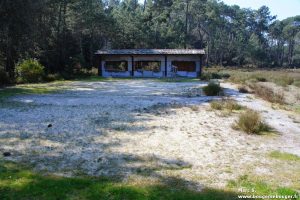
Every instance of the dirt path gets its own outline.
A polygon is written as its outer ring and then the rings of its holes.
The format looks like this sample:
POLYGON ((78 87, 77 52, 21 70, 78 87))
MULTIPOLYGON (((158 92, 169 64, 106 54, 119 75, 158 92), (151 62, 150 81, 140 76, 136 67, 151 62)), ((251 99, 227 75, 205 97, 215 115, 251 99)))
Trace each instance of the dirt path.
POLYGON ((249 135, 233 130, 231 126, 237 118, 236 114, 222 118, 219 112, 210 111, 208 101, 213 98, 202 96, 194 93, 194 88, 202 87, 206 83, 167 83, 150 80, 131 80, 126 81, 98 82, 76 82, 71 85, 71 89, 63 93, 42 95, 34 95, 20 96, 10 99, 7 107, 0 107, 0 151, 10 151, 14 154, 8 159, 30 163, 38 170, 44 170, 65 175, 76 175, 81 174, 119 176, 125 180, 169 181, 169 177, 181 179, 198 189, 205 185, 220 187, 226 186, 228 180, 233 179, 245 174, 272 176, 274 181, 283 181, 287 184, 292 184, 297 180, 297 176, 293 178, 298 166, 273 166, 277 163, 266 156, 270 151, 280 150, 300 155, 300 126, 289 118, 289 114, 279 110, 273 110, 268 103, 237 92, 234 85, 224 83, 225 91, 242 104, 262 112, 267 122, 279 131, 282 135, 270 137, 249 135), (281 170, 290 170, 283 176, 273 176, 281 170), (47 128, 48 124, 52 124, 52 128, 47 128))

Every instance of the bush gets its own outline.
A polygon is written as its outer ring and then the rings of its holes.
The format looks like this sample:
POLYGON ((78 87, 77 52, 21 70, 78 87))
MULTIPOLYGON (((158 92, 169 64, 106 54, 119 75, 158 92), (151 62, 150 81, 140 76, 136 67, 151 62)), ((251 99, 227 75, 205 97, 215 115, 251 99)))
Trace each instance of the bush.
POLYGON ((44 74, 44 68, 37 60, 33 59, 27 59, 29 60, 25 60, 18 64, 16 68, 17 76, 17 81, 23 83, 34 83, 42 81, 44 74))
POLYGON ((221 79, 222 77, 220 74, 216 73, 212 73, 211 76, 212 79, 221 79))
POLYGON ((210 104, 211 108, 217 110, 222 110, 223 109, 222 102, 220 101, 211 101, 210 104))
POLYGON ((264 131, 269 131, 270 129, 270 127, 262 121, 260 114, 256 111, 249 109, 248 110, 240 115, 238 120, 236 124, 236 127, 241 130, 249 134, 258 134, 264 131))
POLYGON ((0 68, 0 86, 9 84, 10 82, 10 80, 7 72, 2 68, 0 68))
POLYGON ((240 86, 238 89, 240 93, 249 93, 248 89, 244 86, 240 86))
POLYGON ((222 94, 223 90, 220 86, 220 85, 213 82, 210 82, 207 86, 203 87, 203 92, 208 96, 220 96, 222 94))

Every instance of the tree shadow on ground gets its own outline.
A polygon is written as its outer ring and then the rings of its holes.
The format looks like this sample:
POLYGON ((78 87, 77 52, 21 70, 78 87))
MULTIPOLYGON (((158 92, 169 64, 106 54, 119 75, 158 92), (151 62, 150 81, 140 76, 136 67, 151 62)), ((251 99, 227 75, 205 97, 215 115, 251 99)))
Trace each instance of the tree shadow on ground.
POLYGON ((206 188, 201 191, 194 191, 182 186, 181 179, 173 179, 172 182, 176 182, 180 187, 173 184, 169 185, 163 183, 146 185, 141 185, 127 184, 115 179, 87 177, 76 178, 72 178, 53 176, 43 176, 31 171, 31 170, 23 165, 7 162, 0 161, 0 199, 98 199, 134 200, 167 199, 174 199, 183 200, 187 199, 208 200, 212 199, 216 200, 221 199, 237 199, 238 195, 234 192, 221 190, 210 188, 206 188))

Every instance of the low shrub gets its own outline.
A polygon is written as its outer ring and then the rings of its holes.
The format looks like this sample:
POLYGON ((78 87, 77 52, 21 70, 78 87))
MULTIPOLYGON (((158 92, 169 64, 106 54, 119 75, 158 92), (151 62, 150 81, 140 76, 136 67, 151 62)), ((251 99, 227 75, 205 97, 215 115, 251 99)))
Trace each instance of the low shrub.
POLYGON ((0 86, 6 85, 10 83, 10 80, 7 72, 2 68, 0 68, 0 86))
POLYGON ((218 96, 222 95, 223 91, 223 90, 219 84, 212 82, 210 82, 207 86, 203 87, 203 93, 204 91, 205 95, 210 96, 218 96))
POLYGON ((33 59, 29 59, 23 61, 16 66, 17 78, 17 82, 22 83, 32 83, 41 82, 44 76, 44 68, 37 60, 33 59))
POLYGON ((211 73, 211 79, 221 79, 222 77, 222 75, 218 73, 213 73, 215 72, 211 73))
POLYGON ((248 89, 244 86, 239 86, 238 90, 239 90, 240 93, 249 93, 248 89))
POLYGON ((211 108, 217 110, 222 110, 223 108, 222 102, 220 101, 211 101, 210 104, 211 108))
POLYGON ((270 131, 270 127, 262 121, 261 116, 258 112, 250 109, 247 110, 239 116, 239 118, 235 125, 236 128, 241 130, 249 134, 258 134, 262 132, 269 131, 270 131))

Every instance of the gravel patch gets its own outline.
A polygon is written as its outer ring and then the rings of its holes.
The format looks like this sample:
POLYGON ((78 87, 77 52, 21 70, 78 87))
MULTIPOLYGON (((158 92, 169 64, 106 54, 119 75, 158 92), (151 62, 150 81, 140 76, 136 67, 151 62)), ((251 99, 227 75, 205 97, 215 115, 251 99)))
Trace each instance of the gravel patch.
POLYGON ((68 85, 71 89, 56 94, 30 95, 17 96, 8 100, 10 104, 15 104, 19 106, 0 106, 0 151, 12 153, 6 159, 32 164, 36 170, 66 175, 86 174, 96 176, 113 176, 126 180, 132 176, 149 177, 162 181, 174 177, 184 180, 199 189, 203 184, 218 187, 224 187, 228 181, 246 173, 257 173, 270 172, 272 162, 265 157, 266 153, 272 150, 280 150, 300 155, 300 126, 289 118, 289 113, 278 110, 273 110, 269 104, 248 94, 239 94, 233 84, 221 84, 226 88, 225 93, 235 99, 243 105, 261 111, 267 122, 279 132, 279 136, 269 138, 261 136, 249 135, 232 129, 231 126, 238 117, 234 115, 222 117, 217 113, 210 110, 208 102, 218 97, 205 97, 198 89, 206 84, 202 82, 178 83, 167 83, 150 80, 125 80, 108 82, 75 82, 68 85))

